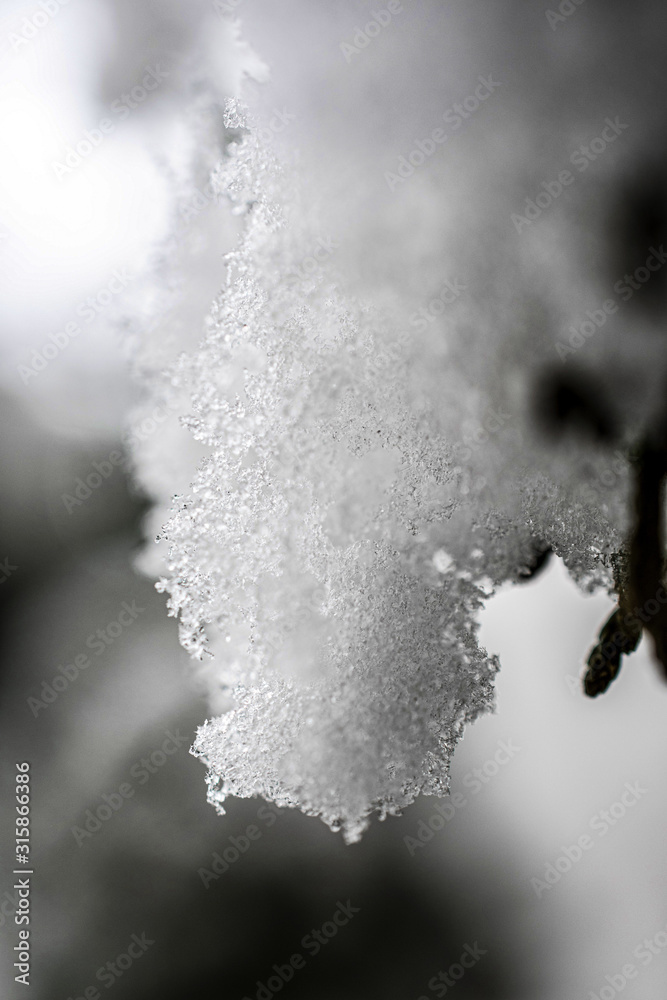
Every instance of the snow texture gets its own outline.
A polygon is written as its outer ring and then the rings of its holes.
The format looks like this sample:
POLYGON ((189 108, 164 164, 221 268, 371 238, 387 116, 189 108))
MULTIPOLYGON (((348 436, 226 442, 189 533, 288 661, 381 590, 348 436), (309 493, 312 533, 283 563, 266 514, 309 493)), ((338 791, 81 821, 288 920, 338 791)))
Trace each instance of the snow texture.
MULTIPOLYGON (((160 540, 140 557, 143 569, 156 575, 209 695, 213 717, 200 728, 193 751, 209 765, 209 799, 222 813, 227 796, 256 796, 318 816, 352 842, 360 837, 372 813, 396 814, 420 794, 446 794, 450 759, 466 725, 493 708, 497 661, 477 643, 477 612, 499 585, 517 580, 544 547, 552 546, 583 589, 612 588, 613 561, 627 529, 628 464, 574 436, 565 447, 547 447, 535 428, 531 387, 541 364, 554 360, 554 316, 567 298, 568 264, 551 266, 547 291, 539 269, 562 235, 558 222, 546 220, 540 235, 495 226, 517 206, 511 192, 479 194, 479 229, 465 238, 452 222, 447 261, 460 260, 465 287, 446 308, 428 305, 426 319, 415 308, 438 297, 388 258, 414 253, 412 229, 422 226, 424 274, 437 275, 434 229, 427 218, 435 188, 425 172, 413 179, 408 205, 401 191, 392 224, 406 229, 406 245, 379 240, 361 206, 356 223, 348 211, 344 233, 330 237, 343 187, 317 185, 286 137, 273 140, 239 100, 199 96, 181 126, 188 155, 174 172, 175 234, 165 256, 135 344, 135 367, 149 394, 135 422, 158 407, 165 416, 157 433, 134 440, 137 477, 154 502, 147 529, 160 540)), ((461 165, 456 155, 442 171, 443 185, 461 165)), ((350 198, 360 207, 364 190, 350 198)))

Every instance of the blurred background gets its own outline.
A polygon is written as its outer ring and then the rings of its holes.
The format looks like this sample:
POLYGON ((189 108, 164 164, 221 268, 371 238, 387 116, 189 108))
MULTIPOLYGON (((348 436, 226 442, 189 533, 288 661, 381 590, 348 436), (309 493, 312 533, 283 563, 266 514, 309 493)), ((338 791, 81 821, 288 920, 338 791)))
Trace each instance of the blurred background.
MULTIPOLYGON (((222 93, 235 93, 242 72, 231 14, 239 14, 259 79, 264 59, 273 69, 267 103, 299 110, 295 134, 311 125, 318 106, 308 82, 334 79, 328 63, 345 66, 340 47, 372 13, 370 4, 240 1, 214 4, 181 0, 53 0, 39 4, 4 0, 0 25, 0 190, 1 412, 0 545, 3 644, 0 715, 2 758, 0 935, 5 997, 24 995, 14 979, 13 784, 15 761, 30 760, 32 780, 31 996, 43 1000, 89 996, 93 987, 129 1000, 287 996, 321 1000, 436 997, 561 1000, 568 996, 663 1000, 667 978, 666 858, 664 850, 667 693, 644 642, 605 697, 585 700, 579 679, 581 665, 612 605, 606 595, 582 595, 555 559, 532 581, 497 593, 482 616, 482 643, 501 657, 496 714, 470 727, 453 758, 451 810, 437 813, 437 800, 424 798, 399 817, 373 823, 360 844, 347 847, 319 821, 252 801, 233 801, 223 817, 206 804, 205 767, 187 752, 208 711, 161 595, 134 569, 148 502, 132 482, 125 423, 141 392, 129 374, 121 327, 128 299, 149 272, 169 232, 169 192, 163 168, 185 79, 204 63, 222 93), (161 62, 168 73, 126 119, 109 109, 161 62), (312 955, 301 942, 348 903, 359 911, 312 955), (82 834, 87 818, 129 781, 134 793, 89 835, 82 834), (60 177, 52 164, 92 129, 91 153, 60 177), (49 703, 44 689, 82 654, 91 660, 49 703), (152 942, 139 957, 101 978, 96 973, 126 953, 133 935, 152 942), (287 983, 270 978, 299 951, 306 961, 287 983), (593 844, 568 866, 563 860, 583 835, 593 844), (77 496, 77 481, 100 469, 98 486, 77 496), (459 977, 465 952, 479 956, 459 977), (250 824, 260 831, 255 841, 243 840, 250 824)), ((473 80, 489 66, 488 52, 514 66, 515 85, 527 103, 540 70, 535 45, 555 50, 563 76, 595 44, 622 47, 627 27, 620 5, 588 2, 551 27, 543 9, 528 15, 518 3, 485 24, 486 4, 410 4, 374 45, 386 60, 408 52, 394 79, 408 81, 425 35, 431 40, 422 74, 427 77, 442 51, 473 80), (464 21, 468 48, 456 50, 464 21)), ((632 71, 645 72, 647 95, 657 63, 639 66, 644 48, 636 43, 665 27, 657 5, 635 7, 635 49, 606 70, 616 90, 639 88, 632 71)), ((340 84, 325 114, 352 136, 363 128, 340 84)), ((371 123, 365 141, 389 144, 391 121, 371 123)), ((395 111, 406 120, 423 113, 407 91, 395 111)), ((230 226, 219 235, 219 259, 234 237, 230 226)), ((555 117, 567 113, 544 83, 555 117)), ((590 88, 604 90, 604 77, 591 72, 590 88)), ((391 146, 407 149, 397 123, 391 146)))

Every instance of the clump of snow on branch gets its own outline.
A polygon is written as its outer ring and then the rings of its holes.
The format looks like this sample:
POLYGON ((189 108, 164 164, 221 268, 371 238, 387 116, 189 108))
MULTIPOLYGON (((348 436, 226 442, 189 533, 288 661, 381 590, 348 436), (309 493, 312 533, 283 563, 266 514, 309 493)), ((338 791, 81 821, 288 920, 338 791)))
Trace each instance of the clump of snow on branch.
MULTIPOLYGON (((142 414, 158 402, 166 414, 164 428, 134 444, 138 478, 155 501, 148 525, 161 544, 142 558, 179 621, 181 642, 197 661, 215 716, 200 728, 194 750, 209 766, 209 799, 222 812, 227 796, 260 796, 320 817, 349 840, 359 839, 372 813, 395 814, 421 794, 446 794, 450 758, 466 724, 493 708, 497 660, 478 645, 476 614, 498 585, 517 578, 539 550, 551 545, 583 587, 612 586, 612 560, 623 540, 627 471, 621 462, 610 495, 590 494, 609 462, 579 442, 548 454, 533 433, 529 394, 501 376, 530 344, 534 357, 547 352, 533 314, 508 307, 509 289, 485 290, 496 302, 477 297, 419 327, 408 319, 414 301, 392 282, 361 297, 350 270, 365 236, 355 233, 356 246, 314 254, 323 245, 320 207, 296 160, 266 142, 242 103, 229 99, 223 109, 203 101, 194 153, 175 190, 177 237, 164 254, 172 294, 152 310, 153 330, 137 349, 137 368, 151 393, 142 414), (202 269, 219 285, 208 299, 202 269)), ((526 239, 521 252, 534 258, 534 245, 526 239)))
MULTIPOLYGON (((480 606, 482 573, 439 571, 428 530, 451 500, 455 477, 447 467, 442 444, 403 396, 405 341, 387 317, 360 302, 346 301, 324 272, 312 277, 299 266, 315 241, 284 171, 251 131, 244 132, 215 176, 215 189, 227 192, 248 221, 238 248, 227 257, 228 282, 211 309, 206 337, 195 352, 181 355, 171 369, 171 384, 190 398, 192 410, 183 422, 207 452, 188 494, 163 530, 170 543, 169 574, 159 585, 170 593, 170 609, 179 614, 182 643, 196 656, 214 651, 213 681, 233 698, 233 709, 202 728, 195 747, 211 765, 211 797, 220 804, 226 795, 263 795, 282 805, 297 804, 355 838, 372 808, 393 813, 421 792, 445 792, 449 757, 465 723, 490 706, 496 663, 477 648, 472 614, 480 606)), ((224 123, 229 129, 245 127, 240 109, 230 104, 224 123)))

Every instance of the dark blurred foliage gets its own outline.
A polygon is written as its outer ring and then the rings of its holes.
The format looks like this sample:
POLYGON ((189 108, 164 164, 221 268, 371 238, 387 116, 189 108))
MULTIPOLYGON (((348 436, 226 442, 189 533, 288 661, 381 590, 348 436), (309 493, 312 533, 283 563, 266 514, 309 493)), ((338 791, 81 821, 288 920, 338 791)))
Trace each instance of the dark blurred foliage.
MULTIPOLYGON (((643 169, 621 184, 617 202, 617 213, 609 219, 610 237, 609 241, 612 274, 620 280, 624 274, 632 276, 637 268, 644 265, 650 247, 659 248, 667 242, 667 159, 652 152, 647 158, 643 169)), ((653 312, 657 310, 664 316, 667 275, 663 267, 651 274, 651 278, 642 289, 642 294, 638 299, 639 305, 653 312)))
POLYGON ((555 438, 571 432, 592 438, 602 444, 612 444, 617 440, 619 429, 614 412, 595 376, 581 370, 564 371, 561 367, 546 370, 539 379, 535 391, 535 412, 544 431, 555 438))

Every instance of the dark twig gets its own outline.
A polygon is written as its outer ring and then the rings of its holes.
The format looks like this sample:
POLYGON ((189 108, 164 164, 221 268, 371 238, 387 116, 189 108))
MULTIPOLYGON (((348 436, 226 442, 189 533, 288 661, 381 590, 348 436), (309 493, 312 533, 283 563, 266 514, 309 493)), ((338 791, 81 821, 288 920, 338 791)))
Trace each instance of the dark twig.
POLYGON ((644 628, 653 638, 656 657, 667 677, 667 591, 664 587, 664 537, 663 520, 665 480, 667 476, 667 426, 662 426, 642 445, 636 460, 636 479, 633 528, 629 541, 627 557, 618 579, 619 605, 601 630, 598 643, 590 654, 584 684, 586 694, 593 697, 605 691, 618 674, 622 656, 635 651, 644 628))

